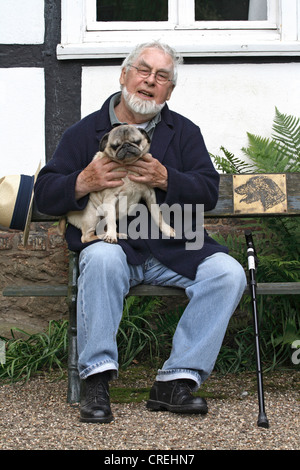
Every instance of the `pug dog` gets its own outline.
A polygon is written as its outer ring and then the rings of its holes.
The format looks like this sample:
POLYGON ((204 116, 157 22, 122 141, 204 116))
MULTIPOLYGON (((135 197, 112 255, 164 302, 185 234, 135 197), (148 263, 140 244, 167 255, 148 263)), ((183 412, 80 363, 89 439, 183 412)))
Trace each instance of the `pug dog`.
MULTIPOLYGON (((163 233, 168 237, 175 237, 175 230, 163 221, 162 214, 156 201, 156 197, 154 189, 143 183, 138 183, 131 181, 127 176, 123 179, 124 185, 114 188, 107 188, 97 192, 91 192, 89 195, 89 200, 84 210, 80 211, 71 211, 59 221, 59 232, 64 235, 67 221, 81 230, 82 234, 81 241, 85 243, 100 239, 109 243, 117 243, 118 238, 127 238, 127 234, 117 234, 117 220, 129 213, 131 207, 139 202, 143 199, 145 202, 155 222, 163 233), (105 218, 105 229, 102 233, 95 229, 102 218, 105 218), (124 203, 119 203, 122 196, 122 201, 127 201, 126 208, 124 203)), ((147 153, 150 147, 150 140, 148 135, 145 130, 131 125, 121 125, 114 128, 107 134, 102 139, 99 146, 99 150, 94 157, 94 159, 108 157, 114 161, 122 164, 122 170, 124 170, 129 174, 134 172, 125 169, 127 166, 132 164, 147 153)))

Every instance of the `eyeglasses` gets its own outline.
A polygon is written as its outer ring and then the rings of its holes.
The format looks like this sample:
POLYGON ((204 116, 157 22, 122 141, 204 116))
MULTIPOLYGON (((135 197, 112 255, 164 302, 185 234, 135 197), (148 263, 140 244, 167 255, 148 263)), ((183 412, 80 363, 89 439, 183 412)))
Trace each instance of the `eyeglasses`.
POLYGON ((129 66, 135 69, 136 69, 137 72, 139 76, 145 79, 149 77, 150 75, 154 74, 155 79, 158 84, 165 84, 170 81, 172 82, 173 80, 169 78, 169 73, 160 71, 156 72, 151 72, 148 68, 140 67, 140 68, 130 64, 129 66))

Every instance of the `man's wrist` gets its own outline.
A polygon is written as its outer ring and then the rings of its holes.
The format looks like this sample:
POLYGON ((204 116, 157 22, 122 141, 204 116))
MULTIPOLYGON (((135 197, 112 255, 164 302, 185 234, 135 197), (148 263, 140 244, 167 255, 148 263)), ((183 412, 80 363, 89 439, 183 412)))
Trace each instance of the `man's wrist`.
POLYGON ((166 191, 167 191, 168 187, 168 172, 165 166, 164 168, 165 176, 162 181, 160 185, 158 187, 163 190, 166 191))
POLYGON ((76 180, 75 187, 75 199, 78 200, 85 196, 89 193, 84 182, 83 172, 80 172, 76 180))

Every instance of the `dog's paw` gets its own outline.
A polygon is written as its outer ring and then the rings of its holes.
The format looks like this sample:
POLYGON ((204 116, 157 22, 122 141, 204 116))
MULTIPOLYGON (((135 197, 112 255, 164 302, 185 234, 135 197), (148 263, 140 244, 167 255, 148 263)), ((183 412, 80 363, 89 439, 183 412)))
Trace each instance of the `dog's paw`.
POLYGON ((166 226, 168 227, 163 227, 162 232, 163 234, 169 238, 175 238, 176 234, 175 230, 171 227, 170 227, 166 226))
POLYGON ((117 243, 117 238, 114 237, 106 234, 103 238, 103 242, 104 241, 108 243, 115 244, 117 243))

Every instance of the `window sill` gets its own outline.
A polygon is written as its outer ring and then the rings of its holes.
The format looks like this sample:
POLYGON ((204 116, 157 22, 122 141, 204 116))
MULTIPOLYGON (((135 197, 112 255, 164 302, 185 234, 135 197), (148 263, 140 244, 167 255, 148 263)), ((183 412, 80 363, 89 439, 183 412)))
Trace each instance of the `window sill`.
MULTIPOLYGON (((160 38, 164 41, 167 42, 185 57, 222 57, 245 56, 300 56, 300 41, 294 41, 285 42, 277 40, 267 41, 235 43, 235 42, 226 44, 222 43, 204 42, 200 45, 185 44, 184 42, 177 44, 172 43, 165 38, 160 38)), ((57 59, 62 60, 92 59, 123 58, 131 51, 135 44, 139 43, 140 38, 136 38, 136 41, 131 41, 120 43, 118 40, 114 42, 97 42, 74 44, 58 44, 57 49, 57 59)))

